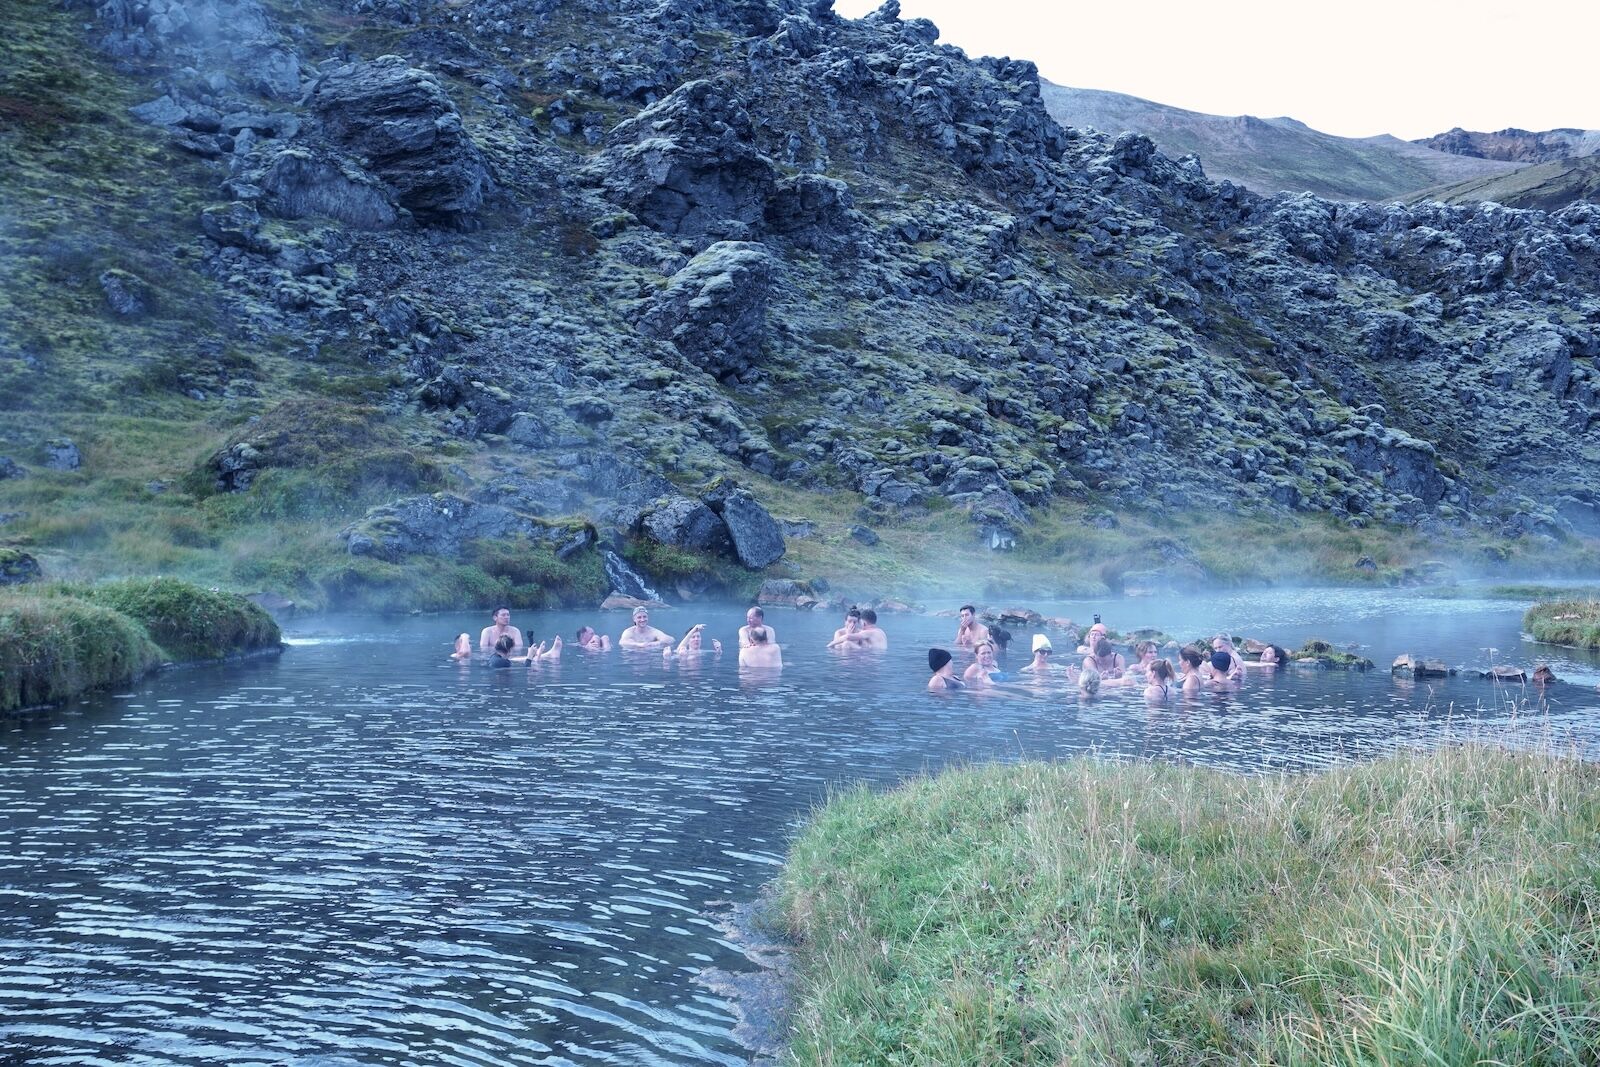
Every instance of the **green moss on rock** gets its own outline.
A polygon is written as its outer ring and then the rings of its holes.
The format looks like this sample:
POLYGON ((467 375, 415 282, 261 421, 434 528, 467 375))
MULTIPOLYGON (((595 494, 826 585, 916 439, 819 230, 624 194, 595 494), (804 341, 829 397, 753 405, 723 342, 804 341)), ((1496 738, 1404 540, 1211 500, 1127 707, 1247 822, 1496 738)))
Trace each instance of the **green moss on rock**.
POLYGON ((0 593, 0 713, 61 702, 84 692, 126 683, 160 664, 163 654, 139 623, 113 608, 74 597, 46 596, 0 593))

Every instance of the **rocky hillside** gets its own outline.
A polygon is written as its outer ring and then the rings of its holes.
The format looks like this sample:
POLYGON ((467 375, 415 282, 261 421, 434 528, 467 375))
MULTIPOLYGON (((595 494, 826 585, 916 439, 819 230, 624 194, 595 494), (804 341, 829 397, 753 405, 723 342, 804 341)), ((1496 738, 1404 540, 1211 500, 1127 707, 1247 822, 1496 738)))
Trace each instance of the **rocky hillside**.
POLYGON ((1442 152, 1473 158, 1531 164, 1593 155, 1600 151, 1600 131, 1565 128, 1536 132, 1510 128, 1490 133, 1467 131, 1457 127, 1444 133, 1415 141, 1417 145, 1442 152))
POLYGON ((1150 138, 1062 128, 1047 112, 1030 62, 967 57, 895 7, 849 22, 822 0, 347 0, 106 0, 92 8, 28 2, 0 65, 3 294, 0 374, 0 534, 55 568, 194 569, 231 583, 362 604, 431 575, 435 601, 555 587, 580 600, 617 583, 614 560, 691 592, 792 558, 814 573, 858 559, 878 539, 932 553, 926 531, 1025 560, 1094 559, 1096 580, 1119 586, 1124 569, 1213 574, 1199 519, 1231 515, 1242 530, 1385 527, 1435 539, 1488 537, 1578 557, 1599 528, 1600 209, 1584 204, 1558 212, 1334 203, 1308 195, 1264 197, 1158 153, 1150 138), (1111 553, 1098 538, 1118 527, 1169 532, 1111 553))
POLYGON ((1600 156, 1587 156, 1525 166, 1506 174, 1461 182, 1424 191, 1412 198, 1459 204, 1493 203, 1512 208, 1557 211, 1579 200, 1600 201, 1600 156))
POLYGON ((1150 137, 1160 151, 1169 156, 1198 155, 1212 180, 1229 180, 1259 193, 1306 192, 1338 200, 1383 200, 1401 198, 1427 188, 1511 172, 1517 164, 1446 151, 1422 142, 1415 144, 1388 136, 1349 139, 1319 132, 1291 118, 1262 119, 1251 116, 1220 116, 1193 112, 1118 93, 1072 88, 1043 82, 1042 95, 1051 116, 1064 126, 1089 127, 1113 136, 1130 130, 1150 137))

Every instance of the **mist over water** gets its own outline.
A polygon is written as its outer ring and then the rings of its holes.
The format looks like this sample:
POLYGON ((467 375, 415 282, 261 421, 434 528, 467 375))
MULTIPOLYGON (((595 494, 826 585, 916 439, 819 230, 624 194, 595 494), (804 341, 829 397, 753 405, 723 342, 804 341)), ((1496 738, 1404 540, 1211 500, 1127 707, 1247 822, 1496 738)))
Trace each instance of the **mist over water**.
MULTIPOLYGON (((1566 683, 1547 693, 1464 677, 1417 685, 1389 678, 1387 662, 1405 650, 1458 663, 1535 661, 1517 639, 1522 604, 1471 600, 1429 601, 1398 593, 1304 591, 1031 606, 1085 620, 1098 610, 1116 630, 1153 625, 1184 639, 1224 629, 1294 647, 1309 636, 1359 645, 1381 668, 1370 675, 1289 670, 1247 680, 1239 690, 1151 708, 1134 692, 1110 692, 1087 705, 1063 687, 1018 686, 1004 695, 926 694, 926 647, 951 644, 953 618, 883 616, 892 647, 883 658, 823 652, 838 617, 770 610, 787 665, 780 675, 740 675, 734 644, 743 606, 657 610, 651 621, 675 636, 702 620, 728 649, 721 658, 664 663, 659 654, 568 654, 556 668, 497 670, 447 660, 453 635, 482 628, 487 615, 315 620, 295 629, 282 661, 161 676, 136 690, 0 727, 0 1062, 336 1064, 731 1064, 748 1062, 733 1007, 701 972, 752 970, 724 923, 775 874, 795 824, 835 786, 863 781, 881 786, 953 763, 1081 754, 1178 759, 1247 771, 1311 767, 1482 731, 1591 747, 1600 739, 1600 666, 1593 656, 1560 652, 1549 660, 1566 683)), ((535 641, 592 621, 614 637, 628 621, 622 615, 513 614, 535 641)), ((1008 666, 1028 659, 1019 636, 1008 666)))

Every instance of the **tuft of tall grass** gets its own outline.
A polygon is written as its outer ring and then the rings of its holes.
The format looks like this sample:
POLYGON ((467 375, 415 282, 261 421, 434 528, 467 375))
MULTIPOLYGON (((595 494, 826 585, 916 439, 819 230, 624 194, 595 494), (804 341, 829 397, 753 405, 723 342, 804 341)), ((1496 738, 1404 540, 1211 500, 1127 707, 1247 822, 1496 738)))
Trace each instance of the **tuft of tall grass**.
POLYGON ((1467 745, 1305 776, 1251 778, 1163 764, 1109 765, 1086 759, 951 771, 878 796, 860 788, 835 797, 806 823, 774 888, 779 913, 799 947, 790 1062, 798 1064, 1593 1064, 1600 1044, 1600 768, 1575 759, 1467 745))
POLYGON ((164 656, 140 624, 111 608, 76 599, 9 592, 0 593, 0 713, 61 702, 84 691, 122 684, 152 669, 164 656))
POLYGON ((1596 650, 1600 650, 1600 599, 1590 598, 1582 599, 1571 598, 1539 603, 1529 608, 1523 617, 1523 628, 1538 642, 1596 650))

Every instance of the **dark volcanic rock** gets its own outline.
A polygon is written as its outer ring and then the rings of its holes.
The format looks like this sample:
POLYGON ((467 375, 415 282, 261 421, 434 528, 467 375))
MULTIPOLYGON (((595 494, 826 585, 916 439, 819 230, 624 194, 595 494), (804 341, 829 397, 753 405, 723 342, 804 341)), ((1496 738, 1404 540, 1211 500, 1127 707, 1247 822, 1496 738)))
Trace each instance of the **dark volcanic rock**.
POLYGON ((610 145, 592 167, 608 195, 654 229, 673 234, 707 234, 725 237, 749 236, 763 219, 778 185, 773 163, 749 146, 753 135, 750 116, 736 98, 733 85, 703 79, 686 84, 634 118, 618 125, 607 139, 610 145))
POLYGON ((0 548, 0 586, 18 585, 40 580, 43 575, 41 567, 32 555, 16 549, 0 548))
POLYGON ((396 191, 397 201, 422 221, 461 224, 481 208, 490 180, 482 153, 465 132, 459 112, 431 73, 411 67, 399 56, 383 56, 369 62, 345 65, 325 75, 310 95, 309 102, 336 143, 364 158, 373 171, 396 191))
POLYGON ((135 318, 144 315, 150 308, 152 300, 149 288, 139 277, 125 271, 113 269, 102 272, 98 280, 109 307, 118 316, 124 318, 135 318))
POLYGON ((363 519, 346 528, 340 535, 351 555, 370 555, 393 562, 414 554, 458 559, 464 545, 473 540, 519 538, 559 541, 569 536, 569 531, 543 525, 532 518, 497 504, 483 504, 446 493, 404 499, 369 510, 363 519))
POLYGON ((772 256, 763 245, 740 242, 717 242, 698 255, 672 277, 663 291, 655 298, 640 323, 646 333, 670 341, 692 362, 719 378, 740 377, 759 364, 772 280, 772 256))
POLYGON ((26 477, 26 471, 9 456, 0 456, 0 480, 26 477))
POLYGON ((253 178, 264 194, 264 203, 273 213, 286 218, 325 216, 362 229, 380 229, 393 225, 398 216, 389 192, 373 177, 346 161, 321 156, 307 149, 293 148, 277 152, 253 178))
POLYGON ((641 531, 663 545, 709 554, 722 554, 731 547, 728 527, 720 517, 702 502, 678 495, 662 500, 645 511, 640 520, 641 531))
POLYGON ((747 490, 735 488, 707 503, 720 515, 727 527, 738 559, 747 568, 759 570, 781 559, 786 550, 781 527, 747 490))
POLYGON ((45 458, 44 465, 49 469, 63 471, 78 470, 81 465, 81 456, 77 445, 69 439, 62 438, 49 440, 44 447, 45 458))

